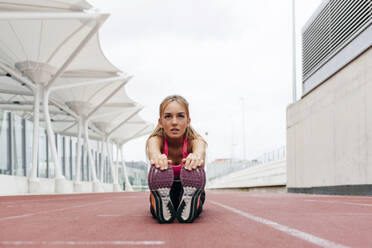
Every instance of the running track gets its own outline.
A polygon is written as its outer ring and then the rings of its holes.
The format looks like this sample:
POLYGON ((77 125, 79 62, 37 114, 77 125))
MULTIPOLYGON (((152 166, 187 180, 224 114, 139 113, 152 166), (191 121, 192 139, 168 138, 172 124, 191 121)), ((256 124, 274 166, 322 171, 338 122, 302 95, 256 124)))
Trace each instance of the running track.
POLYGON ((208 191, 204 210, 200 217, 192 224, 158 224, 149 214, 148 192, 56 195, 10 196, 0 197, 0 247, 166 247, 314 247, 372 247, 372 197, 327 196, 277 193, 259 193, 216 191, 208 191))

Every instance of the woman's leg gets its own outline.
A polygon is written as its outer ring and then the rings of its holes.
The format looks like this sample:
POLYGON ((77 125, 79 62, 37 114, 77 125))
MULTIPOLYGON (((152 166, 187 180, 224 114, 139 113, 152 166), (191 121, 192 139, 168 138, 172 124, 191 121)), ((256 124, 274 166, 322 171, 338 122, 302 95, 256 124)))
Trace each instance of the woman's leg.
POLYGON ((203 190, 200 196, 200 200, 197 212, 196 218, 199 216, 203 209, 203 205, 205 201, 205 191, 203 190))
POLYGON ((150 210, 152 217, 156 219, 156 215, 153 205, 153 198, 151 192, 150 194, 150 210))
POLYGON ((171 200, 175 210, 177 210, 178 207, 181 200, 183 188, 182 187, 181 181, 179 179, 175 179, 172 186, 170 193, 171 200))
POLYGON ((177 210, 177 216, 178 220, 182 223, 186 222, 189 223, 193 222, 195 218, 199 215, 201 211, 202 201, 205 197, 204 189, 206 180, 205 172, 203 168, 199 168, 195 170, 188 171, 183 167, 180 174, 181 182, 183 188, 183 192, 181 201, 180 205, 177 210))
POLYGON ((166 171, 162 171, 154 167, 156 166, 151 166, 149 171, 148 178, 148 183, 150 190, 150 210, 153 216, 157 219, 159 223, 169 223, 173 222, 173 221, 176 216, 175 210, 171 201, 170 196, 170 192, 172 184, 173 184, 174 176, 172 168, 168 168, 166 171))

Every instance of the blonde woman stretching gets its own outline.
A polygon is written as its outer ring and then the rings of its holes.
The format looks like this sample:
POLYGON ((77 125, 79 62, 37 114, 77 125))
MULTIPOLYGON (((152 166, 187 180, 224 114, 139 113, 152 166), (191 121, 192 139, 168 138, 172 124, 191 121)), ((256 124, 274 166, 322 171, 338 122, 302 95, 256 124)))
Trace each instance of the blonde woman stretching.
POLYGON ((176 217, 179 222, 192 222, 198 217, 202 210, 202 206, 205 199, 205 193, 204 189, 206 181, 204 166, 207 143, 190 125, 190 119, 188 103, 182 96, 177 95, 173 95, 165 98, 160 105, 160 115, 157 126, 153 132, 148 138, 146 146, 147 153, 151 166, 148 176, 148 184, 151 191, 150 196, 150 210, 153 216, 160 223, 172 223, 176 217))

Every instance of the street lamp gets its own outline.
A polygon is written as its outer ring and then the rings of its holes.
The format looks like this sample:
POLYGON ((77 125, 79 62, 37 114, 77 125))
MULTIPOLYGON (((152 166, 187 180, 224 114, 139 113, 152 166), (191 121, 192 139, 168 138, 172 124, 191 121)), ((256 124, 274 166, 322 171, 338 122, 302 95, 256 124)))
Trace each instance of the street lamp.
POLYGON ((243 159, 245 162, 246 158, 246 145, 245 141, 246 137, 245 132, 245 99, 246 98, 242 97, 240 99, 242 103, 242 121, 243 129, 242 127, 243 135, 243 159))
POLYGON ((296 101, 296 59, 296 41, 295 22, 295 0, 292 0, 292 81, 293 79, 292 86, 292 103, 295 103, 296 101))

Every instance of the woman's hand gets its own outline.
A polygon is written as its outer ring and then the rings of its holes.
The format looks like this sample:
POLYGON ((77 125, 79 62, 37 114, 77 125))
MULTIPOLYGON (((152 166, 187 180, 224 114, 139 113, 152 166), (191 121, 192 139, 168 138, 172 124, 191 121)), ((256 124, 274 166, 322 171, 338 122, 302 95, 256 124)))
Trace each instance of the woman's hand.
POLYGON ((161 170, 167 170, 168 168, 168 163, 172 163, 172 161, 170 160, 168 160, 167 156, 164 154, 157 154, 159 155, 154 155, 150 160, 151 165, 153 165, 157 168, 161 170))
POLYGON ((187 158, 182 159, 182 161, 185 165, 185 169, 190 171, 197 168, 197 167, 204 166, 204 159, 203 161, 202 156, 196 153, 190 153, 187 157, 187 158))

